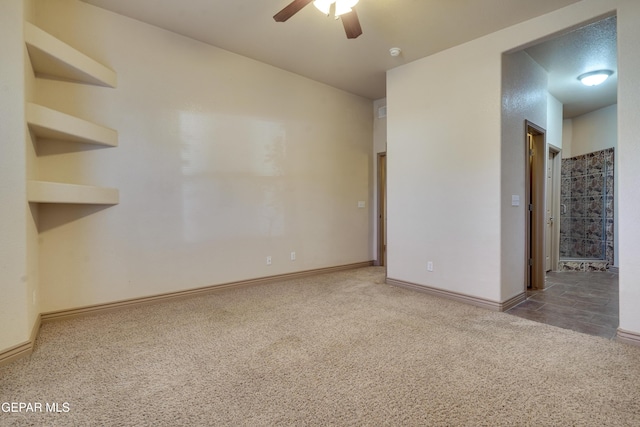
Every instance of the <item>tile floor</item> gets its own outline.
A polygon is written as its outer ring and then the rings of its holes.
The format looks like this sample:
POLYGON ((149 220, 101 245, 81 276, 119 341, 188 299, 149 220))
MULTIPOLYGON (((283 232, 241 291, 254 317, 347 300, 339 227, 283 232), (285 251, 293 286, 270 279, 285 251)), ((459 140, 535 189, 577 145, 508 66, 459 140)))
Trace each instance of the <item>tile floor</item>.
POLYGON ((619 317, 618 274, 610 272, 567 272, 551 272, 547 274, 544 291, 529 291, 527 300, 507 311, 507 313, 535 321, 588 334, 611 338, 615 337, 619 317))

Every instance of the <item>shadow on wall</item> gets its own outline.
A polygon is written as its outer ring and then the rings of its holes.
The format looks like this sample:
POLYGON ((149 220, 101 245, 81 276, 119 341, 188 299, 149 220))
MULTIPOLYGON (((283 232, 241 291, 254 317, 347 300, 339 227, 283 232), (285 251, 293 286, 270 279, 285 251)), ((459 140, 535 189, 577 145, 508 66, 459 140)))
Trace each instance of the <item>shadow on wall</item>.
POLYGON ((69 223, 77 221, 87 216, 92 215, 103 210, 113 207, 113 205, 96 205, 74 204, 58 204, 36 203, 30 203, 30 207, 33 215, 34 208, 38 210, 38 231, 41 233, 54 229, 69 223))

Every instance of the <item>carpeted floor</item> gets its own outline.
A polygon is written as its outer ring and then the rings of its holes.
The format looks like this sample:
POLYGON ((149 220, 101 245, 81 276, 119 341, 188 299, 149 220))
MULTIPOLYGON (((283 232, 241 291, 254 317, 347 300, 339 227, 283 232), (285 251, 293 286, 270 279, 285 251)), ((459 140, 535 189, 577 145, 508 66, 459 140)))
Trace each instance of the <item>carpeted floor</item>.
POLYGON ((640 348, 450 301, 384 284, 384 270, 373 267, 241 289, 43 325, 33 355, 0 369, 0 425, 153 426, 368 425, 436 425, 627 426, 640 425, 640 348), (6 402, 42 403, 44 412, 5 413, 6 402), (58 403, 58 413, 46 413, 45 404, 58 403))

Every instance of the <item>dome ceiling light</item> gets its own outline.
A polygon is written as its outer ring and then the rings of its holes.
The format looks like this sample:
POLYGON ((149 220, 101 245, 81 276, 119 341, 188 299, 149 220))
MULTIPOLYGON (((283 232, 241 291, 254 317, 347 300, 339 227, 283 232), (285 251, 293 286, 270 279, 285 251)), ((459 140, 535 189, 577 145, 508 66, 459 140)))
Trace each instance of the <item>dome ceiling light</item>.
POLYGON ((602 84, 606 80, 613 74, 613 70, 599 70, 581 74, 578 78, 579 81, 586 86, 596 86, 602 84))

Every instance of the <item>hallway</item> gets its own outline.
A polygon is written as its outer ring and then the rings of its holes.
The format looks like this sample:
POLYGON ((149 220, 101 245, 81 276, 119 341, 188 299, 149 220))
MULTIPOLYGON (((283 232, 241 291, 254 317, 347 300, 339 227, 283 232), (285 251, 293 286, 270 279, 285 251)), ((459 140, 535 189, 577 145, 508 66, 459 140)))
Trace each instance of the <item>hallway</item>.
POLYGON ((542 291, 529 291, 527 300, 507 311, 507 313, 531 320, 592 335, 600 336, 611 339, 615 337, 619 319, 618 274, 609 272, 551 272, 546 275, 546 289, 542 291))

